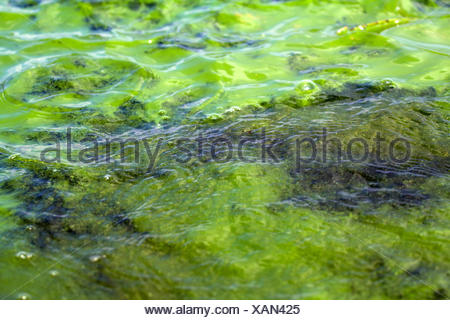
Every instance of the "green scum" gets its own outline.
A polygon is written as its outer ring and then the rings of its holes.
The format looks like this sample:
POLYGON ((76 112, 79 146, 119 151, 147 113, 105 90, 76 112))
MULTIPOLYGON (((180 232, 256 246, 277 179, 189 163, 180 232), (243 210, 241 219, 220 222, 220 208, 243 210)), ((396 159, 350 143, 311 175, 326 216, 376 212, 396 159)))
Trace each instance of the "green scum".
MULTIPOLYGON (((7 299, 427 299, 449 299, 449 171, 448 7, 444 1, 278 1, 254 0, 159 1, 155 0, 107 1, 33 1, 0 1, 0 79, 2 86, 0 124, 0 297, 7 299), (355 137, 367 140, 368 160, 357 164, 334 143, 323 146, 324 127, 330 140, 338 139, 345 148, 355 137), (317 161, 299 162, 296 139, 311 137, 317 142, 317 161), (232 157, 226 161, 213 161, 210 147, 219 136, 230 139, 232 157), (261 158, 262 137, 280 142, 272 149, 278 161, 261 158), (412 149, 407 161, 399 163, 391 158, 406 153, 402 143, 389 150, 389 142, 399 137, 407 141, 412 149), (43 161, 42 152, 60 142, 61 162, 43 161), (238 144, 243 137, 257 142, 245 146, 245 161, 238 157, 238 144), (201 136, 205 152, 188 154, 179 144, 180 140, 185 148, 196 147, 201 136), (99 142, 97 161, 78 161, 92 155, 93 141, 99 142), (379 134, 387 141, 378 147, 376 139, 379 134), (107 139, 119 139, 108 147, 107 139)), ((300 151, 305 160, 312 153, 305 143, 300 151)), ((365 148, 355 143, 353 152, 360 157, 365 148)), ((217 146, 216 152, 224 159, 227 151, 217 146)))

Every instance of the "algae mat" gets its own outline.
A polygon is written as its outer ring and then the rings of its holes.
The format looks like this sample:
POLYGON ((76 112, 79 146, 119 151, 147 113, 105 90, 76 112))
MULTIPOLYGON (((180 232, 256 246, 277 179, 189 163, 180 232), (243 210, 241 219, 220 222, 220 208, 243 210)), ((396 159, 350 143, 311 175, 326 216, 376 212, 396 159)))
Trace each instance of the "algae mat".
POLYGON ((187 1, 179 0, 0 0, 0 298, 11 299, 447 299, 450 285, 449 78, 449 3, 445 1, 379 0, 318 1, 220 0, 187 1))

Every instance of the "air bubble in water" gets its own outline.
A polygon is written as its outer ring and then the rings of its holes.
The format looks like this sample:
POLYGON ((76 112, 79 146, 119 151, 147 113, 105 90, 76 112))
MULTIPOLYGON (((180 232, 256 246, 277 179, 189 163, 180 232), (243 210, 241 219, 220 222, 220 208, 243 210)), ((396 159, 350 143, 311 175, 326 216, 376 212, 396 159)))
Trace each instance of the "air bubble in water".
POLYGON ((31 298, 31 296, 27 293, 21 293, 17 295, 17 299, 22 300, 30 300, 31 298))
POLYGON ((17 259, 18 258, 24 260, 29 260, 33 258, 33 254, 28 252, 22 251, 21 251, 16 254, 17 259))
POLYGON ((57 277, 59 274, 60 273, 56 270, 52 270, 48 273, 53 277, 57 277))

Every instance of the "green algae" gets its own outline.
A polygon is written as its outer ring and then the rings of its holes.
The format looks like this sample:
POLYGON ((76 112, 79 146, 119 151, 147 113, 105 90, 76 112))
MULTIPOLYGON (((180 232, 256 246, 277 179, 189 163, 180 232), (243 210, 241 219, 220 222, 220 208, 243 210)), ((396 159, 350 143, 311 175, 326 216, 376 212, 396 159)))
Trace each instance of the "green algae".
MULTIPOLYGON (((448 10, 441 1, 211 1, 132 1, 3 1, 0 9, 2 106, 0 114, 0 298, 64 299, 212 299, 448 299, 449 236, 448 45, 448 10), (328 145, 327 160, 297 164, 295 138, 312 137, 317 140, 318 158, 325 156, 321 140, 325 127, 328 139, 338 138, 344 146, 357 137, 369 142, 370 158, 362 163, 351 162, 345 152, 341 163, 336 145, 328 145), (69 140, 67 128, 71 127, 72 155, 76 160, 91 140, 100 139, 99 160, 85 163, 67 161, 68 151, 62 148, 63 163, 45 163, 39 153, 57 140, 64 146, 69 140), (411 158, 404 163, 374 161, 375 155, 387 160, 390 151, 386 143, 376 152, 377 133, 389 142, 401 136, 411 144, 411 158), (164 142, 152 171, 144 147, 136 154, 134 140, 114 146, 111 162, 107 162, 105 138, 144 139, 154 148, 160 139, 164 142), (239 139, 246 137, 261 143, 263 136, 281 141, 273 151, 280 161, 262 160, 259 145, 245 145, 246 162, 236 157, 239 139), (230 162, 211 161, 210 149, 214 139, 227 136, 233 143, 230 162), (186 146, 195 146, 200 133, 204 139, 204 154, 179 162, 178 140, 188 139, 186 146), (122 155, 128 162, 118 162, 122 155)), ((393 149, 400 157, 405 151, 401 144, 393 149)), ((217 151, 224 160, 228 153, 218 147, 217 151)), ((359 145, 354 146, 356 156, 362 151, 359 145)), ((306 147, 303 156, 311 155, 306 147)))
MULTIPOLYGON (((55 105, 60 107, 65 105, 69 108, 79 108, 85 106, 89 96, 94 96, 95 104, 108 103, 104 100, 95 100, 100 94, 111 90, 124 91, 128 94, 138 92, 143 85, 156 78, 151 72, 130 63, 108 59, 87 59, 83 57, 72 56, 58 59, 44 66, 29 69, 7 83, 4 93, 7 98, 15 101, 19 100, 29 103, 34 106, 41 106, 48 107, 55 105), (76 105, 79 99, 80 105, 76 105)), ((115 100, 120 99, 120 95, 114 95, 115 100)))

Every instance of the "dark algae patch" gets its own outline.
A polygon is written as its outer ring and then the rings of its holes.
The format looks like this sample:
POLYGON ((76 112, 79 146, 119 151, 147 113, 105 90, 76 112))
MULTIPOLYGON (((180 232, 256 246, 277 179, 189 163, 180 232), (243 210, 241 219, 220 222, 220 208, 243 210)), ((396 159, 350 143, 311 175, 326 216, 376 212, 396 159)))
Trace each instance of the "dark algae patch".
POLYGON ((134 0, 128 1, 10 1, 1 2, 0 53, 0 298, 9 299, 449 299, 449 234, 450 193, 449 116, 448 7, 444 1, 177 1, 134 0))
POLYGON ((10 0, 9 3, 13 6, 15 6, 21 8, 27 8, 36 6, 42 1, 38 0, 10 0))

